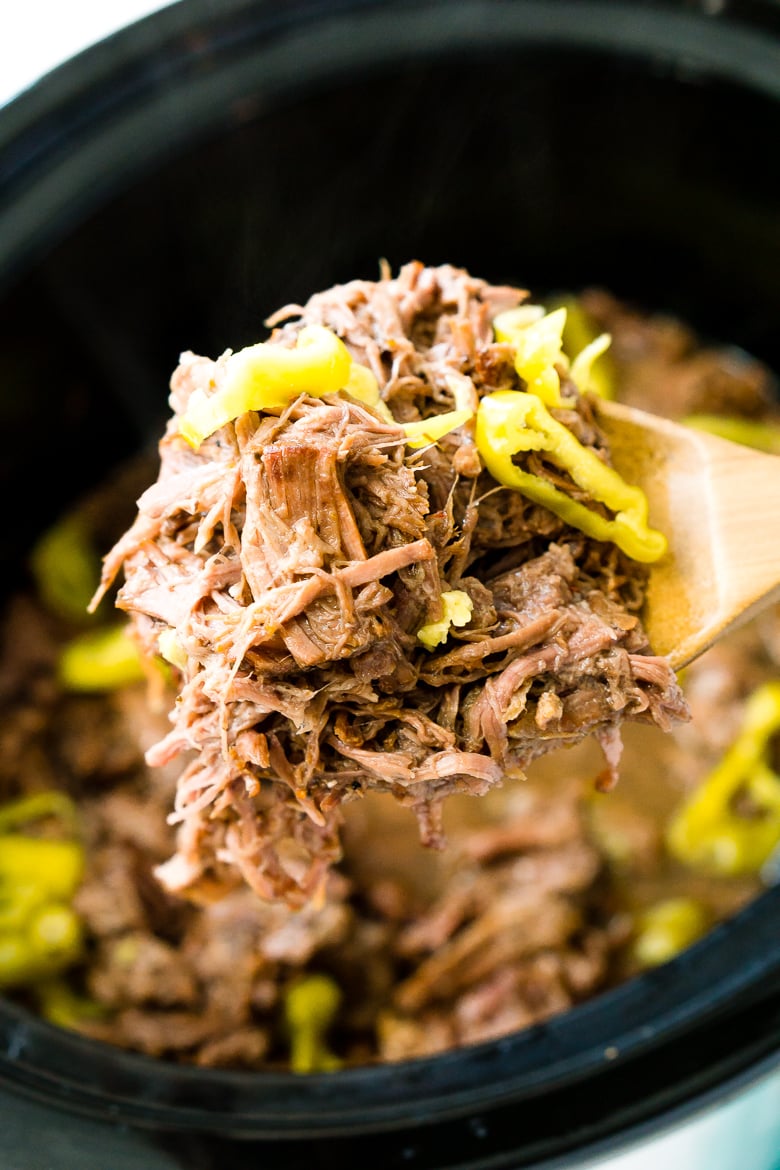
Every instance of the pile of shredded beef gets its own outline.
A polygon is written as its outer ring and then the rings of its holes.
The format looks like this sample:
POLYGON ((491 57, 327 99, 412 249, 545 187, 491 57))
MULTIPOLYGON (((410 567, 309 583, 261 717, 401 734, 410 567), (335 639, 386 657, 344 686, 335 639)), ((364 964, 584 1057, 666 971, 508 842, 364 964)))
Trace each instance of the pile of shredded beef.
MULTIPOLYGON (((245 883, 211 904, 199 905, 162 887, 154 874, 175 848, 175 827, 166 823, 181 769, 178 757, 150 769, 144 754, 167 733, 171 693, 157 710, 142 683, 101 694, 64 690, 56 669, 63 648, 78 630, 29 593, 14 598, 0 617, 0 801, 58 789, 75 801, 87 867, 74 903, 85 930, 83 959, 65 977, 77 998, 69 1025, 92 1037, 149 1055, 206 1067, 289 1068, 291 1039, 285 1021, 286 997, 301 979, 325 975, 338 987, 342 999, 327 1038, 330 1051, 350 1066, 422 1055, 508 1033, 580 1003, 633 974, 632 922, 644 907, 681 895, 699 900, 713 924, 735 912, 757 892, 755 879, 718 879, 673 866, 663 852, 663 825, 680 798, 711 770, 736 732, 745 696, 762 680, 776 676, 780 659, 780 609, 773 610, 720 642, 686 670, 686 695, 694 717, 665 736, 649 725, 627 727, 621 786, 606 798, 592 792, 598 752, 593 742, 538 760, 523 783, 506 783, 478 801, 456 797, 447 804, 448 850, 421 850, 406 810, 377 793, 351 804, 343 816, 344 857, 328 873, 321 896, 298 909, 257 897, 245 883)), ((705 349, 685 325, 635 311, 601 290, 586 290, 580 301, 613 339, 615 390, 623 401, 645 387, 640 403, 674 414, 719 407, 738 417, 779 420, 765 368, 732 353, 705 349)), ((99 547, 107 547, 134 515, 133 500, 156 473, 145 457, 91 494, 78 511, 99 547)), ((10 990, 19 1002, 47 1014, 34 986, 10 990)), ((45 822, 29 832, 56 832, 45 822)))
MULTIPOLYGON (((578 1003, 615 981, 630 923, 598 847, 589 840, 581 782, 508 786, 480 802, 461 800, 448 852, 421 851, 407 815, 376 796, 348 810, 344 859, 327 875, 322 898, 297 909, 259 898, 246 884, 201 907, 160 887, 153 873, 174 846, 174 830, 165 819, 176 788, 177 766, 149 769, 143 754, 166 730, 166 712, 151 709, 144 683, 104 693, 70 693, 57 683, 56 663, 68 629, 32 598, 16 597, 0 622, 0 796, 4 800, 55 788, 76 801, 87 866, 74 903, 84 929, 84 957, 67 976, 78 999, 69 1025, 91 1037, 148 1055, 204 1067, 288 1068, 291 1052, 283 1005, 290 988, 310 974, 326 975, 339 989, 342 999, 327 1042, 345 1064, 401 1059, 499 1035, 578 1003), (382 844, 377 848, 377 822, 382 826, 382 844)), ((26 1006, 40 1010, 34 986, 12 990, 26 1006)))
MULTIPOLYGON (((172 628, 185 652, 169 734, 147 752, 148 764, 180 767, 171 823, 178 825, 176 853, 155 870, 165 889, 203 900, 223 895, 243 881, 264 898, 301 907, 315 895, 340 852, 341 806, 371 789, 389 793, 417 815, 424 844, 442 846, 442 803, 451 793, 483 794, 542 754, 595 734, 605 752, 604 786, 615 782, 622 722, 641 719, 667 728, 688 711, 668 662, 652 654, 638 617, 643 598, 644 570, 613 546, 593 541, 516 492, 500 487, 483 468, 468 425, 420 452, 407 448, 400 428, 345 394, 299 399, 282 412, 242 415, 193 449, 179 436, 178 422, 193 391, 218 387, 227 354, 215 361, 186 352, 171 380, 172 417, 160 445, 159 480, 139 497, 137 518, 105 559, 101 593, 123 572, 116 604, 129 613, 144 651, 157 655, 160 632, 172 628), (473 601, 472 619, 433 651, 420 643, 416 631, 441 617, 441 594, 457 588, 473 601)), ((473 401, 499 388, 522 389, 508 346, 493 341, 492 319, 527 296, 522 290, 492 286, 459 268, 408 263, 397 273, 337 286, 274 315, 271 343, 290 347, 304 324, 323 324, 338 333, 356 360, 370 367, 395 420, 406 423, 454 408, 454 386, 473 401)), ((553 414, 607 461, 608 451, 586 398, 563 376, 564 407, 553 414)), ((532 451, 523 466, 574 491, 566 476, 532 451)))

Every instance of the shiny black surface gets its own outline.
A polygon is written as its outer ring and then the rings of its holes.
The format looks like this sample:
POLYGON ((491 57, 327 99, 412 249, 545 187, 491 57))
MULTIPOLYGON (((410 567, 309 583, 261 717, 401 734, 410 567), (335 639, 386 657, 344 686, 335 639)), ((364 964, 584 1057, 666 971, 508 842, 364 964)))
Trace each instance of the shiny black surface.
MULTIPOLYGON (((501 0, 280 4, 185 0, 84 54, 0 114, 0 424, 4 438, 0 478, 5 498, 22 499, 33 471, 55 487, 42 509, 10 508, 0 551, 3 581, 17 580, 22 552, 58 509, 107 474, 116 460, 154 442, 167 410, 167 380, 182 348, 211 353, 258 338, 267 312, 338 280, 376 275, 379 259, 457 262, 490 279, 526 283, 535 293, 599 282, 642 304, 681 314, 708 334, 741 345, 780 369, 780 192, 777 4, 735 5, 716 18, 689 4, 501 0)), ((0 1162, 14 1170, 200 1167, 375 1165, 432 1167, 539 1166, 660 1126, 780 1061, 780 891, 776 888, 675 962, 525 1034, 430 1060, 311 1078, 205 1072, 154 1062, 83 1041, 0 1004, 0 1162)))
MULTIPOLYGON (((6 1007, 0 1015, 0 1107, 17 1112, 8 1091, 22 1092, 17 1118, 40 1117, 45 1123, 33 1138, 43 1150, 56 1130, 83 1134, 85 1170, 104 1170, 99 1160, 114 1139, 140 1159, 131 1167, 247 1170, 258 1163, 277 1170, 369 1162, 379 1170, 406 1165, 450 1170, 485 1165, 508 1167, 567 1165, 566 1155, 591 1152, 668 1125, 780 1065, 780 967, 775 930, 780 891, 773 892, 676 961, 582 1007, 518 1035, 437 1058, 312 1078, 205 1072, 158 1063, 85 1042, 6 1007)), ((20 1122, 0 1130, 0 1150, 13 1151, 20 1122)))

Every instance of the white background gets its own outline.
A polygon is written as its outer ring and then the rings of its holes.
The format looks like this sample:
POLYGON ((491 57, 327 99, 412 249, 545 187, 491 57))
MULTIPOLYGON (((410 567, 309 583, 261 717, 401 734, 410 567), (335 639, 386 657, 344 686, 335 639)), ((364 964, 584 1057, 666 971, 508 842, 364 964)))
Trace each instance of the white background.
POLYGON ((89 45, 137 19, 168 4, 171 0, 0 0, 0 107, 48 71, 89 45))

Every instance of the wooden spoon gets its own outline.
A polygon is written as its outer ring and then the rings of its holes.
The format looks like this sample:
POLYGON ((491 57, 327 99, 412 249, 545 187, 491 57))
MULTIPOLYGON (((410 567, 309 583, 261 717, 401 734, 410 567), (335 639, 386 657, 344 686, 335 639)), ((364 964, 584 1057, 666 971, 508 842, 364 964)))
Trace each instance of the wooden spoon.
POLYGON ((641 486, 648 496, 651 525, 666 534, 670 551, 651 567, 643 621, 654 652, 667 656, 676 670, 698 656, 722 635, 780 598, 780 458, 621 404, 599 400, 596 414, 610 442, 614 466, 627 481, 641 486))

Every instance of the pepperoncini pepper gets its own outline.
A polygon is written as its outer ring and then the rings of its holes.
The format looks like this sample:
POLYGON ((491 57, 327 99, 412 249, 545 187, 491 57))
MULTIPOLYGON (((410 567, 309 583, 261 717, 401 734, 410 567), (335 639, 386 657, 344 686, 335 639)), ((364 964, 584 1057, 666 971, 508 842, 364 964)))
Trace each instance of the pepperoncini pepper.
POLYGON ((317 397, 343 390, 355 398, 377 409, 386 419, 392 417, 380 397, 376 380, 370 370, 354 362, 346 346, 332 330, 320 325, 310 325, 301 329, 293 348, 264 341, 244 348, 228 356, 221 385, 211 395, 197 389, 190 398, 187 410, 179 425, 180 435, 196 449, 208 436, 246 412, 282 409, 302 393, 317 397))
POLYGON ((633 957, 641 967, 655 966, 667 961, 699 939, 707 930, 709 923, 707 912, 700 902, 688 897, 677 897, 662 900, 648 907, 638 916, 632 948, 633 957))
POLYGON ((441 593, 442 609, 442 619, 426 624, 417 631, 417 638, 429 649, 433 649, 447 639, 451 626, 462 627, 468 624, 471 619, 473 611, 473 602, 471 598, 464 590, 450 590, 441 593))
POLYGON ((582 392, 588 391, 596 394, 600 397, 607 399, 614 397, 610 380, 604 374, 599 359, 605 355, 611 342, 611 336, 605 333, 596 337, 585 346, 576 356, 571 363, 570 372, 571 378, 582 392))
POLYGON ((510 344, 515 348, 515 368, 518 374, 526 383, 528 391, 535 394, 549 406, 561 406, 560 378, 555 366, 561 364, 568 367, 568 360, 562 350, 562 336, 566 318, 566 309, 562 308, 546 314, 540 306, 521 305, 498 315, 493 322, 494 333, 498 341, 510 344))
POLYGON ((288 989, 284 1000, 285 1016, 290 1038, 290 1064, 292 1072, 305 1074, 337 1070, 342 1063, 327 1047, 325 1037, 338 1009, 341 998, 340 990, 333 980, 323 974, 313 974, 299 980, 288 989))
POLYGON ((415 448, 421 448, 437 441, 447 434, 473 419, 474 413, 471 409, 456 409, 409 423, 401 424, 406 436, 406 445, 415 448))
POLYGON ((37 983, 34 989, 35 996, 41 1016, 57 1026, 65 1028, 78 1028, 79 1024, 87 1020, 98 1020, 104 1018, 107 1013, 106 1008, 98 1002, 73 991, 64 979, 54 977, 37 983))
POLYGON ((184 670, 187 664, 188 658, 186 651, 179 640, 176 630, 167 627, 158 637, 158 645, 159 653, 166 662, 180 670, 184 670))
POLYGON ((570 375, 581 392, 589 391, 605 399, 613 399, 615 395, 615 378, 613 364, 608 352, 612 337, 607 333, 599 333, 579 301, 574 298, 565 301, 566 319, 562 338, 564 351, 571 360, 570 375))
POLYGON ((59 680, 68 691, 95 692, 112 690, 141 681, 146 677, 142 660, 138 647, 130 635, 126 622, 83 633, 65 645, 60 655, 58 670, 59 680))
POLYGON ((70 903, 81 880, 84 866, 84 854, 81 844, 74 839, 38 837, 7 831, 8 826, 50 815, 59 816, 72 826, 75 813, 61 793, 42 793, 12 803, 0 810, 0 978, 0 988, 30 984, 60 972, 80 957, 83 939, 80 920, 70 903))
POLYGON ((567 370, 580 391, 590 391, 604 398, 614 398, 614 380, 606 355, 612 339, 608 333, 598 334, 588 321, 578 302, 572 300, 545 313, 543 306, 526 304, 500 314, 493 321, 495 339, 515 346, 515 369, 526 384, 527 390, 538 395, 547 406, 561 406, 559 369, 567 370))
POLYGON ((570 524, 598 540, 612 541, 631 557, 642 562, 655 561, 666 551, 667 543, 663 534, 649 527, 647 499, 641 489, 626 483, 614 469, 602 462, 594 452, 580 444, 571 431, 554 419, 537 394, 507 390, 486 395, 480 402, 476 422, 476 445, 488 469, 496 480, 544 506, 570 524), (575 483, 593 499, 606 505, 614 514, 613 518, 604 517, 570 496, 545 478, 526 472, 513 462, 513 457, 522 451, 543 451, 550 461, 570 474, 575 483))
POLYGON ((671 854, 686 864, 721 875, 738 875, 758 872, 780 843, 780 776, 773 769, 769 759, 772 738, 780 732, 780 682, 768 682, 757 688, 748 698, 741 727, 736 738, 717 766, 678 811, 668 826, 667 843, 671 854), (740 796, 748 803, 745 809, 736 806, 740 796))
POLYGON ((686 425, 771 454, 780 454, 780 424, 775 423, 714 414, 692 414, 682 420, 686 425))
POLYGON ((77 819, 76 810, 72 800, 63 792, 55 790, 44 790, 14 800, 0 807, 0 834, 6 833, 10 829, 47 817, 54 817, 71 830, 75 830, 77 819))
POLYGON ((39 596, 49 610, 69 620, 83 623, 89 619, 88 605, 100 576, 100 563, 87 526, 80 516, 73 514, 64 517, 49 529, 39 538, 32 551, 30 564, 39 596))

